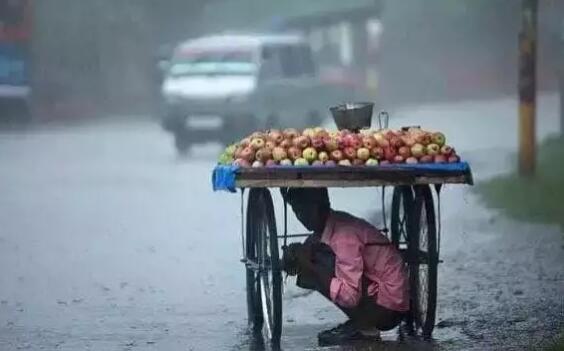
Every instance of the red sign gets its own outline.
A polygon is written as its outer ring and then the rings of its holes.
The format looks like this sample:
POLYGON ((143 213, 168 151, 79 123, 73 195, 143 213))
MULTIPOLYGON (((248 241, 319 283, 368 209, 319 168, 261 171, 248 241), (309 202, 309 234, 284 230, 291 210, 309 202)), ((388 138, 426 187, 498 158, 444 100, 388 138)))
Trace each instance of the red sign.
POLYGON ((31 37, 31 18, 30 0, 0 0, 0 42, 23 42, 28 41, 31 37))

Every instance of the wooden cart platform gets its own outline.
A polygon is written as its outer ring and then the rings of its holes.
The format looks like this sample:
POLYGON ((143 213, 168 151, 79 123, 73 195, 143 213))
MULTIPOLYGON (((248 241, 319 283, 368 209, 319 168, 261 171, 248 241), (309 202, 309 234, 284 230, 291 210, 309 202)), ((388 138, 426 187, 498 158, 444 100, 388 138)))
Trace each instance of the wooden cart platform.
POLYGON ((235 177, 235 184, 237 188, 306 187, 365 187, 433 184, 473 184, 472 174, 469 166, 465 163, 458 164, 432 165, 391 165, 371 167, 364 166, 358 167, 299 167, 245 168, 237 169, 235 177))

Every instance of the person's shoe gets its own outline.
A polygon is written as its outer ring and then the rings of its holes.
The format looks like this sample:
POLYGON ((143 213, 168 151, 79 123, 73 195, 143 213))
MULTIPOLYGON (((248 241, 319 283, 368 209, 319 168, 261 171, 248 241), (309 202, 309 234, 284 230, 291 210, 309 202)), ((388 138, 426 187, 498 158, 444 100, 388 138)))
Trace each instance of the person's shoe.
POLYGON ((348 321, 336 327, 322 332, 318 334, 318 340, 319 346, 343 345, 348 344, 359 342, 374 341, 380 341, 379 334, 374 336, 366 335, 355 327, 351 321, 348 321))

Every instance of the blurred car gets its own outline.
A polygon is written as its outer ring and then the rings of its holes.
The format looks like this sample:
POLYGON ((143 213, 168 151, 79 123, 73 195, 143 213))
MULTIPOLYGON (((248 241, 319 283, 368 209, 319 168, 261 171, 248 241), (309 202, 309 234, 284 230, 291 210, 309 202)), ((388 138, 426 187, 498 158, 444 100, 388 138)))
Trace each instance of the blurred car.
POLYGON ((318 125, 323 121, 329 106, 345 98, 346 90, 320 82, 309 44, 302 36, 291 34, 255 35, 230 34, 204 37, 188 41, 178 45, 166 67, 161 90, 163 105, 162 124, 165 129, 173 134, 178 152, 185 153, 193 143, 216 141, 227 144, 255 130, 261 129, 294 127, 299 128, 318 125))

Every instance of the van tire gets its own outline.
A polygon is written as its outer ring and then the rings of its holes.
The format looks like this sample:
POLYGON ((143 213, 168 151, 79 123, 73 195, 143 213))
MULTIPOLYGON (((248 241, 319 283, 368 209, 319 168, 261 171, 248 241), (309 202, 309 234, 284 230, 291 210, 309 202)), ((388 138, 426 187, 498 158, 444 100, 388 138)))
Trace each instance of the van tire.
POLYGON ((186 156, 189 152, 191 144, 189 139, 188 132, 186 129, 182 129, 174 131, 174 143, 177 151, 179 155, 184 156, 186 156))

